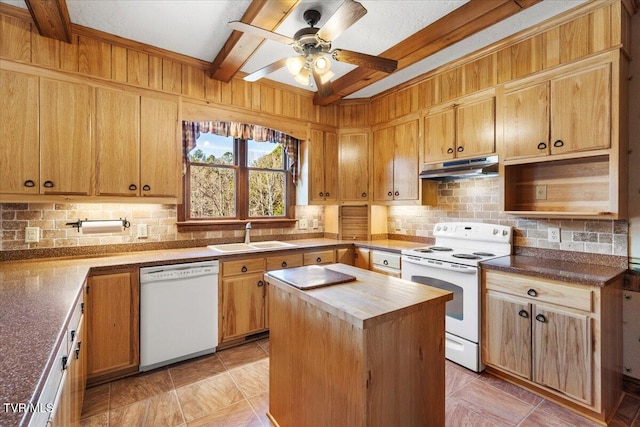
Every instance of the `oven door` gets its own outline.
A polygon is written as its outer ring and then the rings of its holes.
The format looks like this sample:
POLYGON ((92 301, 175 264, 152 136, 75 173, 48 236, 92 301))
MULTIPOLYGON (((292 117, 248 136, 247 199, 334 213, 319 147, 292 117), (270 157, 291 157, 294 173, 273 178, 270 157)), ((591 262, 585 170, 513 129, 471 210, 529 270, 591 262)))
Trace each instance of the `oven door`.
POLYGON ((476 343, 479 343, 479 282, 478 267, 468 266, 440 261, 429 260, 412 256, 404 255, 402 259, 402 278, 418 283, 453 292, 453 300, 447 302, 446 311, 446 332, 476 343))

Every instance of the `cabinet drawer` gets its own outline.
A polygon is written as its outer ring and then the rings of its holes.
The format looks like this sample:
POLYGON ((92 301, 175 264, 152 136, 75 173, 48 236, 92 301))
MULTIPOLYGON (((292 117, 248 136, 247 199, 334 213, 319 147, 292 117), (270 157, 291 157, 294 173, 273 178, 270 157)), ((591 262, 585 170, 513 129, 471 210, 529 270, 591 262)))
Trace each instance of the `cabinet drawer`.
POLYGON ((375 250, 371 252, 371 260, 372 264, 386 267, 400 270, 400 265, 401 255, 382 251, 375 251, 375 250))
POLYGON ((325 264, 335 263, 335 250, 327 250, 323 251, 305 253, 303 258, 304 265, 325 264))
POLYGON ((268 257, 266 261, 266 269, 267 271, 280 269, 285 268, 289 268, 302 266, 303 262, 303 258, 302 254, 291 254, 289 255, 283 255, 268 257))
POLYGON ((229 261, 221 263, 221 269, 223 277, 260 272, 264 271, 264 258, 253 258, 249 259, 234 261, 229 261))
POLYGON ((592 301, 592 291, 589 287, 569 286, 559 282, 530 277, 522 275, 491 271, 487 271, 485 275, 486 279, 486 288, 492 290, 502 292, 536 301, 546 302, 580 310, 591 312, 593 308, 592 301))

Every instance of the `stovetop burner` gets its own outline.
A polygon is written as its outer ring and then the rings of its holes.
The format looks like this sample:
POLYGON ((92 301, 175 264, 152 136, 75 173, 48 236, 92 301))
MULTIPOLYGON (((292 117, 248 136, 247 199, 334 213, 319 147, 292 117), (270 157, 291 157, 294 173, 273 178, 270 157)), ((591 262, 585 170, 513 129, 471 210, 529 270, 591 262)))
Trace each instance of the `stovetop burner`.
POLYGON ((460 253, 462 254, 453 254, 452 257, 463 259, 474 260, 482 259, 482 256, 480 256, 472 254, 460 253))
POLYGON ((424 253, 432 253, 433 251, 431 249, 427 248, 419 248, 415 249, 415 252, 424 253))
POLYGON ((453 251, 453 249, 448 247, 436 246, 432 246, 428 248, 432 251, 445 252, 453 251))
POLYGON ((473 252, 473 255, 475 255, 483 257, 491 257, 496 256, 495 254, 488 252, 473 252))

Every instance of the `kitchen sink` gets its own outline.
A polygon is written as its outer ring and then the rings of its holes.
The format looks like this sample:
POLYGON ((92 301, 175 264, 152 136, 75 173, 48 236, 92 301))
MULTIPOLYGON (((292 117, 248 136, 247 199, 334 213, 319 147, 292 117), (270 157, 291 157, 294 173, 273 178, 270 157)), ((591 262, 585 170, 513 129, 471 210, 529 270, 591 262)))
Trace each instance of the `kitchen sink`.
POLYGON ((234 243, 213 245, 209 245, 208 248, 221 252, 225 253, 236 252, 244 252, 265 249, 275 249, 282 248, 295 247, 296 245, 290 243, 279 241, 263 241, 261 242, 255 242, 247 244, 245 243, 234 243))

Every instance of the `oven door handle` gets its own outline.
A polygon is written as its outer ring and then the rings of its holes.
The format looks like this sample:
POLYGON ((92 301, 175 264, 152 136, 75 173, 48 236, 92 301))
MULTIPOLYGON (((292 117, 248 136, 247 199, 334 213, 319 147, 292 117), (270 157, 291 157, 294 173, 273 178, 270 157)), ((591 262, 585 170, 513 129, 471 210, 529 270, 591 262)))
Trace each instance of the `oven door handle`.
POLYGON ((439 262, 430 262, 423 260, 417 260, 412 258, 411 256, 401 258, 403 263, 408 263, 420 266, 424 266, 434 268, 468 274, 477 274, 478 270, 476 267, 462 265, 453 263, 439 262))

